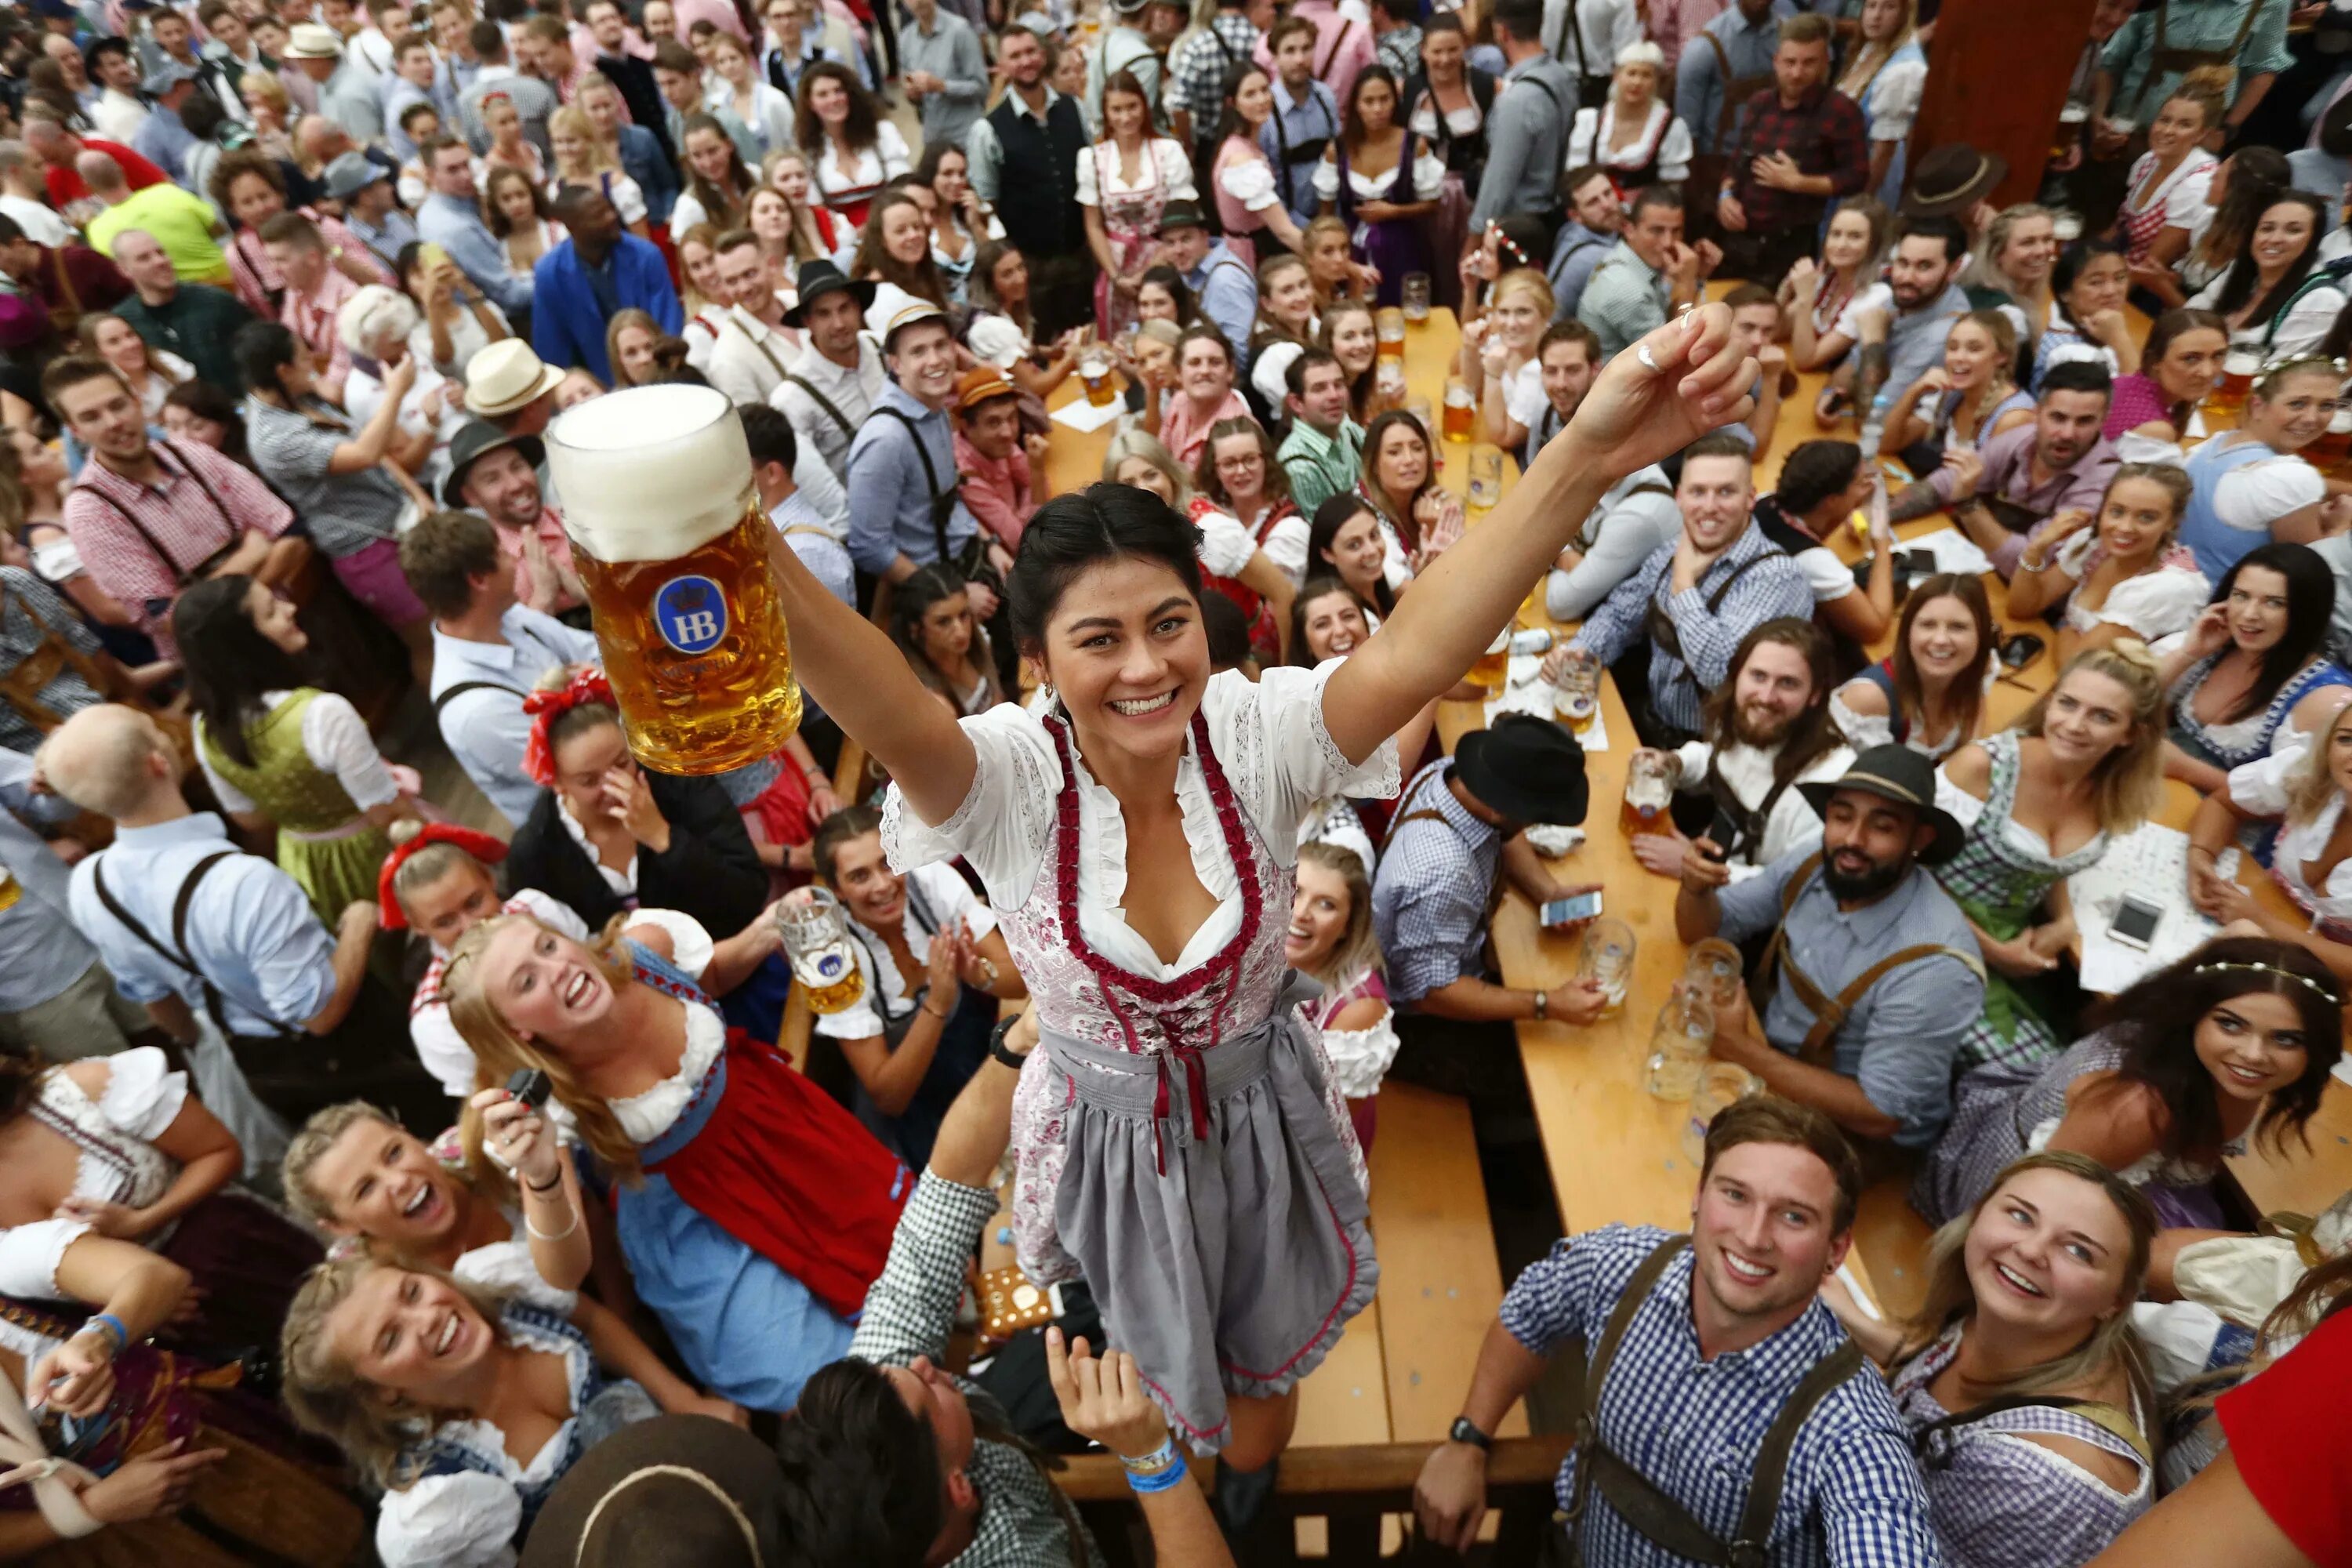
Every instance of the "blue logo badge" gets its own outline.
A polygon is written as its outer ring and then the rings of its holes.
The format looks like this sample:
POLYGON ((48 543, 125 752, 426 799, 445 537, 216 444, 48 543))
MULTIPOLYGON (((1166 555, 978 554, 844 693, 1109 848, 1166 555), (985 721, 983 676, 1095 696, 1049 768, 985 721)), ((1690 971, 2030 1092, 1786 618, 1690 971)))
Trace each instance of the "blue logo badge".
POLYGON ((724 594, 714 581, 703 575, 684 575, 667 582, 655 595, 654 614, 662 637, 682 655, 697 656, 709 652, 724 639, 729 628, 728 606, 724 594))
POLYGON ((821 979, 830 982, 838 977, 845 970, 845 962, 842 955, 836 952, 827 952, 818 956, 814 965, 821 979))

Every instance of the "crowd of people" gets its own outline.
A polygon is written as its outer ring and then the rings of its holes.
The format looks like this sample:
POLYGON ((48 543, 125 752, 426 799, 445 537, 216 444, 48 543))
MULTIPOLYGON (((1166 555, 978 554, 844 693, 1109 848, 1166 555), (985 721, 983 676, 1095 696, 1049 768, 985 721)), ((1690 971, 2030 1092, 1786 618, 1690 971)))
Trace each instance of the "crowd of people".
POLYGON ((1059 1487, 1060 1453, 1115 1454, 1163 1564, 1253 1560, 1309 1375, 1380 1285, 1366 1163, 1390 1079, 1464 1098, 1492 1189, 1540 1209, 1548 1248, 1496 1227, 1508 1290, 1412 1504, 1423 1537, 1474 1551, 1496 1432, 1573 1341, 1583 1362, 1559 1526, 1572 1562, 2002 1565, 2345 1563, 2352 1236, 2341 1205, 2283 1241, 2228 1179, 2226 1159, 2307 1146, 2352 998, 2352 497, 2350 76, 2289 47, 2284 0, 2099 0, 2036 202, 1995 156, 1916 132, 1936 58, 1934 0, 31 0, 0 12, 0 1555, 117 1540, 109 1560, 1019 1565, 1111 1561, 1059 1487), (1595 814, 1578 725, 1507 712, 1444 748, 1436 718, 1530 595, 1573 630, 1539 662, 1565 705, 1612 682, 1659 796, 1630 846, 1676 937, 1741 972, 1706 1032, 1754 1089, 1706 1123, 1688 1233, 1586 1223, 1544 1173, 1516 1029, 1591 1026, 1617 1002, 1598 978, 1507 984, 1488 944, 1498 901, 1590 894, 1559 836, 1595 814), (798 732, 750 763, 692 777, 642 764, 548 456, 559 419, 649 387, 732 405, 803 698, 798 732), (2071 881, 2152 821, 2168 778, 2200 794, 2179 902, 2221 935, 2109 997, 2085 993, 2071 881), (1864 1185, 1899 1173, 1933 1234, 1919 1311, 1891 1319, 1843 1277, 1864 1185), (788 925, 835 921, 857 984, 787 1057, 788 925), (970 1355, 984 1241, 1054 1312, 970 1355), (1402 374, 1403 318, 1458 321, 1441 427, 1402 374), (1517 459, 1509 497, 1441 483, 1447 439, 1517 459), (2048 651, 2032 706, 1995 723, 1995 683, 2048 651), (1941 512, 1958 535, 1926 564, 1893 531, 1941 512))

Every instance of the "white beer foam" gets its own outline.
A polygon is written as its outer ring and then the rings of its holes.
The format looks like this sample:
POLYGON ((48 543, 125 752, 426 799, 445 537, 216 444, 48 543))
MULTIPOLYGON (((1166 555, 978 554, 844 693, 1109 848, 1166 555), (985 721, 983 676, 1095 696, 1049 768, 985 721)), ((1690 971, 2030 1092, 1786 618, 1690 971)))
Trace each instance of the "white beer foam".
POLYGON ((576 544, 607 563, 672 559, 735 528, 754 500, 747 438, 727 396, 710 388, 686 384, 632 388, 592 399, 559 416, 548 430, 549 460, 566 529, 576 544))

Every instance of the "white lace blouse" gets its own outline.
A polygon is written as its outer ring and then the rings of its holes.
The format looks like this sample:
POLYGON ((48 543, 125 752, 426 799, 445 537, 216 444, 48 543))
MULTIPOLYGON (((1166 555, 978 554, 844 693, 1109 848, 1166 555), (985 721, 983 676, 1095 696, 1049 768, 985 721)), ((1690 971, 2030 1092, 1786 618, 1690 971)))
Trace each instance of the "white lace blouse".
POLYGON ((1614 100, 1597 109, 1578 110, 1570 134, 1567 163, 1570 168, 1598 162, 1604 167, 1635 169, 1647 161, 1648 149, 1656 148, 1657 177, 1664 182, 1678 182, 1687 177, 1695 148, 1689 127, 1678 117, 1674 116, 1664 102, 1652 100, 1642 135, 1624 149, 1612 149, 1610 144, 1615 134, 1614 100))
MULTIPOLYGON (((1235 670, 1212 676, 1201 700, 1209 739, 1236 798, 1276 862, 1295 865, 1297 826, 1318 801, 1331 795, 1392 798, 1401 781, 1394 741, 1386 741, 1360 764, 1349 764, 1324 726, 1323 689, 1342 661, 1334 658, 1311 670, 1286 667, 1266 670, 1255 684, 1235 670)), ((992 907, 1002 914, 1021 910, 1050 866, 1062 770, 1054 739, 1036 716, 1009 703, 960 721, 979 755, 973 782, 963 803, 945 823, 927 826, 912 813, 896 784, 887 792, 882 837, 892 867, 900 870, 961 855, 979 873, 992 907)), ((1164 962, 1126 920, 1128 850, 1123 816, 1117 797, 1076 758, 1079 853, 1076 874, 1079 930, 1097 952, 1130 973, 1164 983, 1194 968, 1220 951, 1239 929, 1244 907, 1235 869, 1227 857, 1200 759, 1189 740, 1179 764, 1176 788, 1193 871, 1218 904, 1172 963, 1164 962)))
POLYGON ((688 1002, 685 1007, 686 1041, 677 1069, 668 1079, 636 1095, 607 1101, 625 1133, 636 1144, 646 1145, 665 1134, 684 1110, 725 1045, 726 1024, 715 1009, 688 1002))
MULTIPOLYGON (((1407 200, 1433 201, 1441 195, 1446 167, 1442 158, 1428 151, 1425 143, 1419 156, 1414 159, 1411 176, 1412 193, 1407 200)), ((1390 200, 1395 179, 1394 168, 1370 174, 1352 165, 1349 171, 1352 198, 1357 202, 1390 200)), ((1327 159, 1317 163, 1312 177, 1313 190, 1319 200, 1337 202, 1339 192, 1339 174, 1336 160, 1327 159)))
MULTIPOLYGON (((137 1207, 153 1202, 169 1187, 181 1167, 152 1144, 173 1123, 188 1097, 187 1075, 172 1069, 162 1050, 142 1046, 105 1058, 109 1076, 94 1099, 63 1069, 52 1069, 42 1078, 37 1103, 50 1117, 85 1130, 127 1156, 129 1168, 81 1150, 71 1195, 137 1207)), ((36 1300, 55 1300, 62 1296, 55 1273, 66 1248, 93 1229, 86 1220, 53 1217, 0 1230, 0 1294, 36 1300)), ((0 1336, 0 1342, 20 1350, 25 1347, 13 1337, 0 1336)))
POLYGON ((1083 206, 1099 206, 1104 187, 1112 195, 1130 194, 1158 188, 1164 201, 1194 200, 1198 196, 1191 163, 1181 144, 1169 137, 1156 137, 1149 141, 1150 164, 1139 171, 1139 180, 1130 184, 1123 176, 1123 159, 1113 142, 1094 143, 1081 148, 1076 155, 1075 199, 1083 206), (1108 173, 1107 182, 1098 169, 1108 173))
POLYGON ((2242 811, 2279 821, 2273 868, 2299 906, 2317 919, 2334 922, 2352 922, 2352 857, 2336 864, 2318 888, 2307 880, 2306 863, 2324 858, 2345 806, 2343 792, 2331 788, 2315 816, 2300 822, 2288 814, 2293 776, 2308 747, 2291 746, 2235 767, 2228 773, 2228 797, 2242 811))
MULTIPOLYGON (((2162 558, 2154 570, 2145 571, 2113 585, 2096 610, 2080 605, 2080 585, 2067 595, 2063 610, 2064 626, 2077 632, 2088 632, 2103 625, 2116 625, 2150 645, 2186 631, 2206 606, 2210 597, 2210 585, 2201 570, 2162 558)), ((2085 574, 2085 563, 2096 541, 2095 533, 2087 530, 2075 535, 2059 552, 2054 564, 2078 580, 2085 574)))

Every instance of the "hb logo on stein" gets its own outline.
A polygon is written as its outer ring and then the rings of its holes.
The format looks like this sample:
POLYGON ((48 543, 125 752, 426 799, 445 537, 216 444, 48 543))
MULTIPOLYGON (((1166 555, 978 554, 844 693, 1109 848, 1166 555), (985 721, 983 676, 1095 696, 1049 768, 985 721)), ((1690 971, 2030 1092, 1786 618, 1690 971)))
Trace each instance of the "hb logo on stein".
POLYGON ((668 581, 656 593, 654 603, 655 620, 665 640, 678 652, 695 657, 711 651, 724 639, 728 629, 728 607, 724 594, 711 578, 699 575, 685 575, 668 581))

